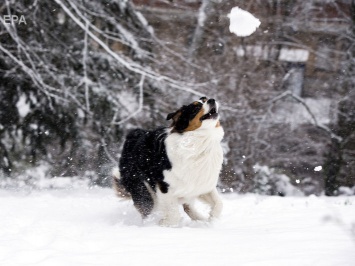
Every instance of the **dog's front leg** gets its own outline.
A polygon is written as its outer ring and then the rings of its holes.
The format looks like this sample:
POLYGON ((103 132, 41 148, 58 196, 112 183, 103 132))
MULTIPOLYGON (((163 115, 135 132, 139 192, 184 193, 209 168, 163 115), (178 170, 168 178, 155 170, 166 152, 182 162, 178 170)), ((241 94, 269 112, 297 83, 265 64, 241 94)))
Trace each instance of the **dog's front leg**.
POLYGON ((159 198, 159 208, 162 214, 162 218, 159 223, 162 226, 175 226, 179 225, 181 217, 179 211, 179 203, 177 198, 172 196, 168 194, 159 193, 158 200, 159 198))
POLYGON ((223 208, 223 203, 218 193, 217 188, 214 188, 211 192, 203 195, 201 197, 205 202, 209 204, 211 208, 209 220, 212 220, 216 218, 219 218, 223 208))
POLYGON ((198 212, 194 206, 193 202, 188 202, 190 203, 184 203, 183 206, 184 210, 192 220, 196 221, 200 220, 201 221, 205 221, 206 219, 198 212))

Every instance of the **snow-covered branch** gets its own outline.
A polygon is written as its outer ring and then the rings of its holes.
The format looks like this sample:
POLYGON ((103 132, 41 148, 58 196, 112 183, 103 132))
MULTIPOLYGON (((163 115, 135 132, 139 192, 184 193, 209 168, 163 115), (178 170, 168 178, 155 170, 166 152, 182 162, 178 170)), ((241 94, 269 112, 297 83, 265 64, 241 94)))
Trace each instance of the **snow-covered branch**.
MULTIPOLYGON (((155 72, 147 67, 143 67, 127 58, 125 58, 116 53, 106 44, 89 29, 86 29, 85 24, 88 23, 90 29, 91 23, 82 15, 84 23, 76 16, 73 13, 61 0, 54 0, 63 10, 82 30, 87 31, 88 36, 89 36, 97 43, 112 57, 120 64, 128 70, 138 74, 146 76, 146 77, 158 82, 166 82, 169 86, 180 90, 185 91, 198 96, 203 96, 203 94, 191 88, 193 84, 182 84, 173 79, 159 74, 155 72)), ((73 9, 78 14, 82 14, 73 2, 68 1, 73 9)))
POLYGON ((144 82, 145 76, 143 75, 142 74, 141 79, 138 85, 139 91, 139 105, 138 109, 127 117, 119 121, 115 121, 116 117, 113 118, 112 124, 116 125, 120 125, 124 123, 133 117, 134 117, 138 114, 143 110, 143 100, 144 86, 144 82))
POLYGON ((87 61, 88 47, 88 43, 87 32, 89 26, 87 22, 85 25, 84 38, 83 58, 83 66, 84 78, 85 92, 86 110, 88 112, 90 112, 90 102, 89 91, 89 87, 88 83, 89 83, 88 79, 87 70, 87 61))

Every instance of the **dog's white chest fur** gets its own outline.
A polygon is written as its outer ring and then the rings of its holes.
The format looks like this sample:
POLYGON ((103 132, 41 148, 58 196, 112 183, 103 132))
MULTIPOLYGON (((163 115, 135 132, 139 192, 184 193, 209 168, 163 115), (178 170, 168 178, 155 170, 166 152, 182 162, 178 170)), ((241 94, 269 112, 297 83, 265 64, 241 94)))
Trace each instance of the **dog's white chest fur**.
POLYGON ((172 169, 164 172, 165 181, 169 184, 169 191, 168 193, 180 198, 192 198, 209 192, 216 187, 223 160, 223 153, 221 143, 224 134, 222 126, 210 129, 200 129, 180 134, 170 134, 165 141, 167 153, 169 159, 172 165, 172 169))

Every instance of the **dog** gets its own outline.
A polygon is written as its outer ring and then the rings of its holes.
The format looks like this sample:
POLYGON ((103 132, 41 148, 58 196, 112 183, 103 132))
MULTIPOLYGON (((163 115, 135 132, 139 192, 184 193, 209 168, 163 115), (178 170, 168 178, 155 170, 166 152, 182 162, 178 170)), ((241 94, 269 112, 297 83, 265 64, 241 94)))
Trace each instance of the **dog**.
POLYGON ((224 206, 216 188, 223 161, 223 152, 221 144, 224 135, 224 131, 219 121, 218 104, 215 100, 204 97, 188 105, 184 105, 176 111, 167 115, 167 120, 172 120, 171 126, 167 128, 162 127, 151 131, 136 129, 130 131, 126 138, 119 163, 119 169, 114 174, 114 187, 118 196, 125 197, 131 197, 137 210, 141 213, 143 219, 154 211, 158 211, 163 215, 159 223, 163 226, 175 226, 179 224, 181 217, 179 211, 179 206, 183 205, 183 209, 192 220, 207 220, 194 208, 194 202, 198 199, 204 201, 210 206, 209 221, 219 217, 224 206))

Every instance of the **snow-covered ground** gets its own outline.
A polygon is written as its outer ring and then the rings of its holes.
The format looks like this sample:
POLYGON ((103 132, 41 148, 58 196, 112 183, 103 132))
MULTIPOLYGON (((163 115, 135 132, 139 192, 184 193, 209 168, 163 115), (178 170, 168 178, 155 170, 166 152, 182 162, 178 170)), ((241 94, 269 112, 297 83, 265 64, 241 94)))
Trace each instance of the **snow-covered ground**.
MULTIPOLYGON (((119 201, 110 189, 89 189, 53 190, 25 192, 15 192, 0 190, 0 265, 168 265, 329 265, 355 265, 355 197, 288 197, 284 198, 253 195, 224 195, 224 212, 220 220, 210 224, 199 222, 192 222, 185 215, 179 228, 163 228, 156 225, 156 217, 143 223, 133 207, 131 201, 119 201)), ((204 212, 206 207, 201 204, 200 209, 204 212)))

